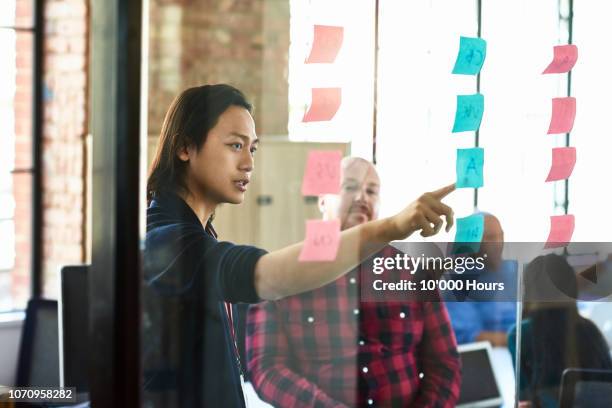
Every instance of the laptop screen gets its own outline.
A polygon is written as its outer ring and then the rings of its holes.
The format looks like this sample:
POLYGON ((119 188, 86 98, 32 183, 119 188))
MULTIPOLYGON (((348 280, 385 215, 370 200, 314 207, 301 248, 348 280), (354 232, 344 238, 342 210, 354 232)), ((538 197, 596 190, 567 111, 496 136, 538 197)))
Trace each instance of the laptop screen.
POLYGON ((468 350, 460 352, 462 367, 462 379, 460 395, 458 404, 463 404, 472 403, 494 399, 501 397, 495 378, 489 355, 486 348, 480 348, 478 349, 468 350))
POLYGON ((612 399, 612 383, 600 381, 580 381, 576 383, 574 402, 573 407, 578 408, 605 408, 610 407, 612 399))

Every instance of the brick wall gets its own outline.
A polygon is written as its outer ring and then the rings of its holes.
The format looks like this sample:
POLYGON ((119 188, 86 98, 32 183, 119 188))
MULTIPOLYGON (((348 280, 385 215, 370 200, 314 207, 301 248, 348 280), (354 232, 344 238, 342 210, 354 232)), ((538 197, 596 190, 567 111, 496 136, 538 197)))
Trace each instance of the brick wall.
POLYGON ((42 157, 43 189, 43 260, 44 292, 47 297, 56 297, 58 287, 57 279, 59 267, 66 264, 83 262, 85 247, 85 190, 86 176, 85 167, 85 140, 87 133, 87 109, 88 95, 87 91, 88 15, 88 0, 47 0, 45 4, 44 74, 45 94, 42 157))
POLYGON ((287 55, 289 44, 289 0, 152 0, 150 6, 149 86, 148 129, 150 141, 148 155, 151 160, 165 113, 171 101, 179 92, 187 87, 209 83, 229 83, 241 89, 255 106, 255 118, 258 134, 286 134, 288 110, 287 97, 287 55))

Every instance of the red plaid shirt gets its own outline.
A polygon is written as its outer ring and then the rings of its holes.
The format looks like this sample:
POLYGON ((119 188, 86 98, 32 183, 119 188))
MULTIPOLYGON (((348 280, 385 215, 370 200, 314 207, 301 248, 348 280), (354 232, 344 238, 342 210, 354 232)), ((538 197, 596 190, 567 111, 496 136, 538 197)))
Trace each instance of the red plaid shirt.
MULTIPOLYGON (((454 334, 443 302, 359 302, 359 268, 369 268, 366 263, 331 284, 313 291, 274 302, 266 302, 250 307, 247 322, 247 358, 252 382, 260 397, 278 407, 410 406, 423 407, 454 407, 458 398, 460 383, 460 365, 454 334)), ((394 256, 394 248, 386 247, 379 256, 394 256)))

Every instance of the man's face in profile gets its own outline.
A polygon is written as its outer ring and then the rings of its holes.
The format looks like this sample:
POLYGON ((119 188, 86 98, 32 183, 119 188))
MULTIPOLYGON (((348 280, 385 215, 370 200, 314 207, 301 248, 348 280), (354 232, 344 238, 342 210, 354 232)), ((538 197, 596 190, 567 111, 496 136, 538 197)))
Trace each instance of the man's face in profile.
POLYGON ((357 158, 349 158, 342 161, 341 184, 341 190, 338 197, 330 196, 325 196, 322 201, 322 208, 328 219, 337 218, 341 220, 341 229, 343 230, 378 218, 380 181, 376 171, 373 165, 365 160, 357 158))

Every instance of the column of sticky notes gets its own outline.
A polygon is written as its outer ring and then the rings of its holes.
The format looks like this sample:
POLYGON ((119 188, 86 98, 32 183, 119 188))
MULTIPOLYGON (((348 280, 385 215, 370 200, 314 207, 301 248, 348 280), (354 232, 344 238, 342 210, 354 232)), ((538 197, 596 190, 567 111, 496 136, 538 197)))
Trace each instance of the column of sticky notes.
MULTIPOLYGON (((314 25, 314 33, 312 46, 310 54, 305 61, 306 64, 333 64, 341 48, 344 34, 344 28, 337 26, 314 25)), ((311 103, 303 118, 303 122, 310 122, 331 121, 339 109, 342 101, 342 89, 338 87, 330 88, 312 88, 312 94, 311 103)))
MULTIPOLYGON (((552 111, 548 134, 557 134, 570 133, 573 127, 576 111, 576 98, 568 97, 552 98, 552 111)), ((551 167, 545 182, 565 180, 572 174, 576 161, 576 147, 559 147, 552 149, 552 158, 551 167)), ((575 224, 575 216, 570 214, 550 216, 550 229, 547 241, 545 245, 546 249, 566 246, 571 240, 575 224)), ((574 44, 554 46, 554 55, 553 60, 543 72, 543 74, 557 74, 568 73, 576 63, 578 56, 578 49, 574 44)))
MULTIPOLYGON (((338 151, 310 151, 307 160, 305 172, 302 184, 302 196, 318 196, 328 194, 340 194, 340 183, 342 152, 338 151)), ((299 260, 303 262, 320 261, 332 261, 336 259, 340 238, 340 219, 331 220, 306 220, 306 234, 299 260)), ((314 25, 314 35, 310 55, 305 59, 305 64, 333 64, 342 46, 344 31, 344 27, 321 25, 314 25)), ((342 89, 338 87, 331 88, 312 88, 312 94, 311 103, 303 118, 303 122, 316 122, 332 120, 340 108, 342 100, 342 89)))
MULTIPOLYGON (((477 147, 465 149, 457 149, 456 160, 456 188, 478 188, 484 185, 483 169, 484 165, 484 149, 477 147)), ((484 96, 479 93, 468 95, 457 95, 457 100, 454 124, 452 129, 452 133, 478 131, 482 120, 484 109, 484 96)), ((458 55, 452 73, 459 75, 470 75, 475 76, 480 73, 486 57, 486 41, 481 38, 462 37, 460 41, 458 55)), ((480 215, 472 215, 467 217, 457 219, 457 226, 455 242, 463 244, 471 243, 469 248, 455 248, 455 251, 477 252, 484 230, 484 217, 480 215)))

